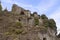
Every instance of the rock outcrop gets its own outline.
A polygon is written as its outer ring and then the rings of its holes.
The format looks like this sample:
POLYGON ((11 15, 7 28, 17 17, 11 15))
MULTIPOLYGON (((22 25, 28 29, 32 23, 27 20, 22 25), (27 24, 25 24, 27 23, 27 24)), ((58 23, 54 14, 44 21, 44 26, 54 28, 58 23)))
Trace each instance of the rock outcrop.
POLYGON ((33 14, 28 10, 22 9, 24 8, 17 6, 15 3, 12 8, 12 11, 11 12, 7 11, 1 11, 0 14, 0 40, 56 40, 56 36, 57 30, 55 21, 52 19, 48 19, 44 14, 40 16, 40 15, 37 14, 37 12, 34 12, 33 14))

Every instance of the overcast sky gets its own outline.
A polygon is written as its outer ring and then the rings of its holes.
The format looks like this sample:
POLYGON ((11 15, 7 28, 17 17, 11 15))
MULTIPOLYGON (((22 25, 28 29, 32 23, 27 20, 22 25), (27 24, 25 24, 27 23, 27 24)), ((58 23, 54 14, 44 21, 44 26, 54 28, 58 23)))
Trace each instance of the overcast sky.
POLYGON ((3 9, 8 8, 6 9, 11 10, 12 4, 17 4, 19 6, 29 10, 32 12, 36 11, 37 12, 39 13, 37 14, 46 14, 48 18, 53 18, 56 22, 58 33, 60 32, 60 0, 1 0, 3 8, 3 9))

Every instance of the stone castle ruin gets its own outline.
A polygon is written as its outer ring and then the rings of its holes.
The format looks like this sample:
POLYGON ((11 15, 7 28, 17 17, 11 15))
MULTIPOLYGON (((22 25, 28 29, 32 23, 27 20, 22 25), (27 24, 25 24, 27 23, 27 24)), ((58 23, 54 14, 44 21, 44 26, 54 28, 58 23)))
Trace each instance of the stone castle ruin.
POLYGON ((23 9, 25 8, 20 7, 15 4, 13 4, 11 12, 7 11, 7 9, 3 10, 5 11, 0 11, 0 40, 57 40, 56 33, 57 35, 57 29, 55 21, 53 19, 49 19, 45 16, 47 15, 42 14, 41 16, 36 13, 38 12, 33 12, 33 13, 32 15, 31 11, 23 9))

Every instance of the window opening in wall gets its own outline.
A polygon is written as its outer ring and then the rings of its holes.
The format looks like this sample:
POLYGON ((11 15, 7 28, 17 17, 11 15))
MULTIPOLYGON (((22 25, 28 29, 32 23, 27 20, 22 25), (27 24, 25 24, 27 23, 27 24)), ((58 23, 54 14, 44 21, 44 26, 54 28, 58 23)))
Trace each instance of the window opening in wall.
POLYGON ((46 38, 43 38, 43 40, 46 40, 46 38))
POLYGON ((26 39, 29 40, 31 39, 26 39))
POLYGON ((24 13, 25 12, 21 11, 21 15, 24 15, 24 13))
POLYGON ((21 19, 17 19, 20 21, 21 21, 21 19))

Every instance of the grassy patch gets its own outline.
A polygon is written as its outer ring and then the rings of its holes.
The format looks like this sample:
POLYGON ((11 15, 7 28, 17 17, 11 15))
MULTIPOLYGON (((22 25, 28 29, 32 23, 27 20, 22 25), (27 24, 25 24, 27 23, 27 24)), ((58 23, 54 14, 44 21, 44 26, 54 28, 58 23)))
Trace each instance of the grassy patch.
POLYGON ((15 34, 20 34, 24 31, 22 29, 15 29, 15 34))

